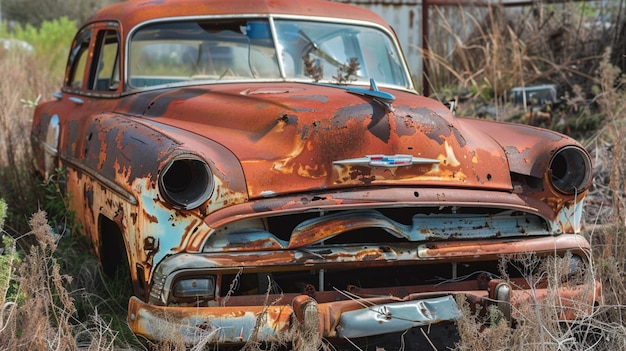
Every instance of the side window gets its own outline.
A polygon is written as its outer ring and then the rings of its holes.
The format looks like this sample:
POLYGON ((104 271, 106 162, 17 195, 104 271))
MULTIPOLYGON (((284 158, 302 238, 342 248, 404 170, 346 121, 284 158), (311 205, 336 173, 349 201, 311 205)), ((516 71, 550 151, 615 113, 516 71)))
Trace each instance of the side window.
POLYGON ((83 82, 88 64, 88 54, 92 33, 92 29, 85 29, 76 36, 69 58, 68 63, 70 70, 66 86, 76 89, 83 88, 83 82))
POLYGON ((119 60, 119 41, 117 32, 114 30, 102 30, 97 35, 94 56, 97 60, 92 67, 93 71, 91 76, 95 77, 91 83, 90 89, 101 91, 113 91, 117 90, 120 81, 119 60))

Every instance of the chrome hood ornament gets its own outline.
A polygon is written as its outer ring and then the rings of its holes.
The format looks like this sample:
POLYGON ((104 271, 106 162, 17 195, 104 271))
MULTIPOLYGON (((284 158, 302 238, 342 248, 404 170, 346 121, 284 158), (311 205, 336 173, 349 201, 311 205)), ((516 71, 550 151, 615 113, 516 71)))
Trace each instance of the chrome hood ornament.
POLYGON ((386 111, 390 112, 394 112, 394 108, 392 106, 392 102, 396 99, 392 94, 379 90, 376 83, 375 79, 370 79, 370 90, 359 88, 345 88, 348 92, 359 95, 363 95, 371 97, 374 101, 380 104, 386 111))

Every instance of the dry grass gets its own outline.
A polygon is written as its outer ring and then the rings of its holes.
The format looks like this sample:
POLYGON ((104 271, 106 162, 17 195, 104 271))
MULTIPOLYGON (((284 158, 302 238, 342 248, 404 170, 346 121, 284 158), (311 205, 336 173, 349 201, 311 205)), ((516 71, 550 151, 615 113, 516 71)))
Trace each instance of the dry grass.
MULTIPOLYGON (((586 283, 591 284, 596 277, 597 269, 592 265, 574 276, 570 275, 571 257, 553 258, 542 261, 532 255, 504 258, 524 273, 526 282, 531 288, 532 299, 518 310, 512 310, 513 321, 507 321, 497 308, 489 309, 482 318, 470 314, 469 306, 461 300, 463 316, 457 323, 461 339, 456 349, 460 351, 497 350, 619 350, 626 348, 626 327, 621 319, 616 319, 616 312, 621 311, 621 306, 598 306, 589 313, 587 304, 581 302, 572 306, 559 298, 555 290, 573 283, 586 283), (573 312, 577 315, 577 320, 563 320, 562 315, 563 311, 573 312), (536 298, 541 294, 536 290, 540 287, 547 286, 548 292, 546 299, 536 298)), ((595 293, 590 289, 583 294, 588 295, 595 293)), ((501 273, 506 277, 506 271, 501 273)))
POLYGON ((34 350, 55 349, 68 350, 73 342, 71 319, 75 311, 72 300, 65 288, 66 283, 71 282, 71 277, 60 274, 60 267, 52 255, 56 248, 56 240, 52 235, 44 212, 38 212, 31 218, 30 223, 32 231, 26 235, 33 235, 37 244, 30 248, 28 255, 24 256, 17 270, 17 280, 19 284, 18 296, 23 296, 23 300, 19 305, 14 316, 7 321, 7 328, 2 335, 15 337, 2 337, 2 349, 30 349, 34 350))
MULTIPOLYGON (((436 8, 435 22, 444 30, 437 32, 438 37, 431 40, 431 51, 423 53, 430 59, 429 73, 439 88, 436 94, 441 100, 467 98, 466 103, 461 105, 460 114, 474 115, 488 102, 492 105, 496 119, 525 121, 520 116, 533 106, 517 107, 508 103, 506 92, 513 87, 547 82, 556 83, 560 90, 565 92, 559 107, 545 110, 551 119, 541 126, 550 127, 577 137, 590 152, 594 160, 594 183, 587 199, 585 232, 593 247, 592 264, 588 271, 603 283, 604 305, 575 323, 563 323, 558 314, 560 302, 552 299, 537 301, 519 314, 513 329, 506 323, 493 323, 489 320, 476 320, 467 313, 459 322, 462 340, 457 349, 462 350, 607 350, 626 349, 626 325, 623 292, 626 288, 626 254, 624 237, 626 202, 624 186, 626 143, 622 137, 626 135, 624 75, 610 63, 611 50, 605 48, 607 32, 582 25, 585 20, 574 11, 564 15, 575 4, 571 3, 561 7, 540 7, 531 13, 516 13, 517 18, 508 17, 500 7, 486 10, 455 12, 450 8, 436 8)), ((554 271, 543 270, 545 277, 557 276, 554 271)), ((498 319, 497 312, 489 310, 488 317, 498 319)), ((535 274, 527 274, 528 279, 536 280, 535 274)), ((552 280, 552 286, 557 287, 561 282, 552 280)))
POLYGON ((22 52, 5 52, 0 50, 0 117, 0 197, 6 201, 10 210, 5 224, 4 229, 14 236, 18 236, 28 230, 27 220, 29 215, 35 212, 40 204, 38 198, 40 181, 34 176, 31 158, 30 128, 34 103, 42 96, 50 96, 54 82, 50 81, 46 75, 39 70, 40 64, 33 56, 22 52))
MULTIPOLYGON (((597 84, 596 72, 606 46, 607 30, 617 31, 617 28, 600 28, 579 12, 580 3, 569 2, 557 5, 538 5, 531 7, 505 8, 497 7, 433 7, 431 11, 431 21, 433 28, 437 28, 430 37, 428 50, 421 53, 427 58, 430 86, 433 96, 442 100, 459 99, 468 102, 460 106, 459 113, 472 116, 487 114, 499 120, 518 118, 528 111, 531 106, 516 107, 509 104, 507 92, 512 88, 547 83, 556 84, 561 94, 577 90, 585 92, 582 102, 587 103, 593 86, 597 84)), ((574 108, 581 108, 580 100, 575 105, 565 104, 553 108, 561 108, 571 116, 574 108)), ((559 122, 560 115, 541 126, 554 127, 559 122)), ((569 98, 564 95, 563 103, 569 98)))
POLYGON ((0 350, 105 350, 136 349, 142 345, 136 340, 120 339, 124 326, 117 319, 124 321, 126 301, 120 306, 112 295, 117 292, 105 290, 112 285, 102 277, 99 265, 87 259, 85 247, 72 248, 78 244, 67 238, 61 239, 57 232, 63 232, 63 227, 68 215, 54 183, 46 189, 33 171, 30 137, 30 128, 34 105, 43 96, 50 96, 61 84, 48 78, 44 66, 32 55, 21 52, 0 52, 0 125, 0 200, 0 237, 3 241, 0 246, 0 350), (51 208, 56 213, 51 213, 52 221, 40 208, 51 208), (62 249, 57 245, 64 242, 62 249), (55 223, 54 229, 49 223, 55 223))
MULTIPOLYGON (((0 349, 5 350, 107 350, 138 349, 139 343, 132 345, 119 340, 120 330, 112 327, 111 316, 102 317, 99 313, 98 307, 106 292, 101 290, 98 295, 91 294, 86 289, 70 290, 74 279, 72 276, 62 273, 64 262, 60 262, 56 254, 60 237, 50 228, 45 212, 39 211, 33 215, 29 222, 32 230, 24 236, 32 236, 35 244, 29 248, 28 253, 21 255, 20 262, 14 261, 15 270, 10 270, 15 286, 2 285, 5 299, 0 329, 0 349), (82 320, 78 320, 77 301, 90 301, 91 306, 82 306, 83 312, 87 311, 91 313, 82 320)), ((81 285, 87 286, 98 281, 91 275, 89 280, 83 279, 81 285)), ((91 273, 99 271, 99 265, 82 267, 91 273)))

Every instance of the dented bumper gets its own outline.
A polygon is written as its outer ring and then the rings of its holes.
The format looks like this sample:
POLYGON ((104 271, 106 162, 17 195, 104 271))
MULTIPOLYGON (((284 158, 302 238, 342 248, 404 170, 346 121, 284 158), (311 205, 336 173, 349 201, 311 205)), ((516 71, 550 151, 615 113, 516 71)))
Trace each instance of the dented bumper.
POLYGON ((484 269, 498 272, 499 258, 530 252, 540 258, 571 255, 582 259, 589 250, 588 242, 577 235, 497 240, 445 241, 424 244, 410 243, 325 247, 267 252, 180 254, 169 257, 157 266, 149 302, 133 297, 129 303, 129 325, 134 332, 153 340, 181 340, 189 344, 203 343, 236 344, 251 342, 343 342, 402 332, 423 326, 452 325, 462 313, 460 303, 466 303, 475 314, 495 306, 504 318, 512 320, 522 317, 528 308, 546 300, 555 302, 561 320, 574 320, 588 315, 601 300, 601 287, 598 282, 590 281, 563 282, 554 287, 546 282, 533 282, 522 276, 500 279, 493 273, 485 273, 484 269), (203 301, 175 300, 176 282, 191 276, 215 278, 211 295, 203 301), (448 272, 452 278, 432 283, 433 277, 448 272), (264 280, 269 284, 249 288, 248 283, 258 283, 264 280))
POLYGON ((269 296, 267 305, 215 307, 176 307, 154 306, 132 297, 129 303, 129 325, 134 332, 153 340, 181 340, 188 344, 203 343, 236 344, 251 342, 293 342, 304 336, 314 337, 307 342, 318 342, 324 340, 359 338, 405 331, 415 327, 435 325, 441 323, 453 323, 462 313, 457 303, 463 299, 474 305, 496 305, 507 319, 512 319, 526 307, 539 303, 550 296, 557 296, 560 303, 561 318, 566 319, 580 318, 592 312, 594 304, 600 296, 600 284, 596 283, 590 290, 588 286, 562 287, 554 291, 546 288, 515 290, 507 283, 492 280, 489 284, 491 291, 462 291, 413 294, 403 298, 392 297, 358 298, 322 303, 307 295, 283 296, 274 301, 269 296))
POLYGON ((229 343, 239 343, 253 340, 266 342, 279 341, 288 336, 308 334, 312 331, 324 338, 355 338, 403 331, 415 327, 445 322, 453 322, 459 315, 460 311, 452 295, 420 298, 416 296, 403 302, 388 298, 330 302, 319 304, 309 296, 301 295, 296 297, 288 304, 261 306, 217 307, 198 308, 192 307, 158 307, 147 304, 134 297, 129 302, 129 319, 131 327, 138 334, 148 336, 152 339, 162 340, 171 337, 181 338, 189 343, 206 342, 229 343))

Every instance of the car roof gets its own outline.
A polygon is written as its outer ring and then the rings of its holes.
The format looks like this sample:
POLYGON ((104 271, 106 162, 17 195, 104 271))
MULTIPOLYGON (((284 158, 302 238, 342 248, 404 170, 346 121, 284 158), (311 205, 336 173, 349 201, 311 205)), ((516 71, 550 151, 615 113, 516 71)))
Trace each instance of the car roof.
POLYGON ((325 0, 177 0, 127 0, 106 7, 98 11, 88 22, 101 21, 119 21, 122 25, 125 32, 138 24, 154 19, 173 17, 178 17, 220 15, 258 15, 265 16, 270 14, 279 15, 292 15, 322 18, 338 18, 350 20, 371 22, 389 28, 388 24, 379 16, 373 12, 364 8, 325 0))

